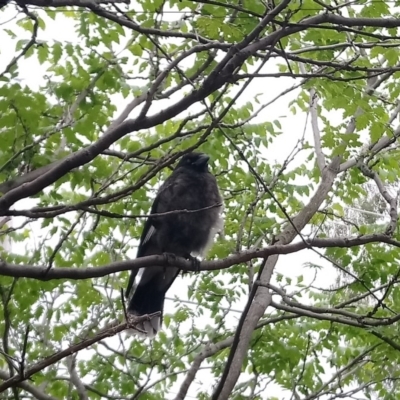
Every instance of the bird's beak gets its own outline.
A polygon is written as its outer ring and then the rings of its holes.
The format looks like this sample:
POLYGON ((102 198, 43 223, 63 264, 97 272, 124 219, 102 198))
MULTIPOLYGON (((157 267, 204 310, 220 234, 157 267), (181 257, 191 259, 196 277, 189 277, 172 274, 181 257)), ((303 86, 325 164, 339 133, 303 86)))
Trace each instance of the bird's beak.
POLYGON ((198 158, 194 163, 195 165, 199 167, 203 167, 203 166, 207 165, 208 161, 210 157, 209 156, 205 154, 201 154, 198 158))

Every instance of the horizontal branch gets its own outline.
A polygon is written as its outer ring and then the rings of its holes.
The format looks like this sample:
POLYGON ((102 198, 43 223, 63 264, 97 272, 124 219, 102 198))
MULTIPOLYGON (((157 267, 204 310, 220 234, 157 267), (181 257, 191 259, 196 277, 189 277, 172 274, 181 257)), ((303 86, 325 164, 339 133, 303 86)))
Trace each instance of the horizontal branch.
POLYGON ((362 318, 349 318, 331 314, 325 313, 321 313, 315 312, 305 306, 303 308, 292 306, 287 305, 273 301, 271 301, 271 306, 277 310, 286 312, 300 316, 311 318, 317 320, 330 321, 328 322, 337 323, 367 330, 370 333, 386 342, 390 345, 397 350, 400 350, 400 345, 393 341, 387 342, 388 338, 383 335, 381 335, 374 329, 378 327, 392 325, 396 323, 398 319, 390 321, 392 323, 388 323, 386 319, 382 319, 382 321, 377 321, 372 325, 370 321, 366 321, 362 318))
POLYGON ((59 206, 53 207, 48 207, 49 211, 42 211, 42 208, 37 208, 37 207, 27 210, 8 210, 4 213, 8 216, 21 216, 29 218, 53 218, 60 214, 77 211, 81 211, 103 216, 103 217, 123 219, 136 219, 147 218, 154 219, 168 215, 181 214, 188 214, 195 213, 223 206, 223 203, 216 203, 216 204, 198 209, 187 209, 168 211, 163 213, 143 214, 120 214, 88 207, 73 208, 76 206, 63 206, 59 210, 59 206))
MULTIPOLYGON (((48 270, 46 266, 22 265, 8 263, 4 261, 0 261, 0 275, 6 276, 31 278, 46 281, 56 279, 64 279, 77 280, 88 279, 106 276, 115 273, 134 269, 158 266, 163 266, 167 267, 172 265, 184 271, 193 271, 193 266, 192 262, 180 257, 172 257, 169 255, 154 255, 135 259, 115 262, 99 267, 70 268, 66 267, 53 268, 48 270)), ((264 259, 270 255, 279 254, 291 254, 309 248, 331 248, 335 247, 342 248, 346 248, 364 245, 370 243, 385 243, 400 248, 400 242, 394 240, 384 234, 374 234, 356 237, 313 239, 285 245, 272 245, 262 249, 254 249, 242 251, 229 256, 225 259, 201 262, 200 267, 200 271, 208 271, 224 269, 240 263, 244 263, 257 258, 264 259)))
POLYGON ((352 320, 356 321, 364 326, 368 325, 374 327, 392 325, 400 320, 400 313, 391 318, 385 316, 381 317, 372 317, 370 313, 363 315, 344 309, 340 309, 336 306, 330 307, 316 306, 308 304, 303 304, 295 300, 291 300, 283 290, 268 283, 267 287, 271 289, 282 297, 282 301, 281 305, 286 305, 293 308, 293 310, 303 310, 322 315, 329 315, 333 317, 339 316, 348 320, 352 320))

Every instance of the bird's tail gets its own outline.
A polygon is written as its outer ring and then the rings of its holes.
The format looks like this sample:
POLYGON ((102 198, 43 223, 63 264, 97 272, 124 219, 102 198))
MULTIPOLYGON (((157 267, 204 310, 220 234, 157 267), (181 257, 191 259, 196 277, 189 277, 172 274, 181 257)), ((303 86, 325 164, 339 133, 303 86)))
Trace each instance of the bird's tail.
POLYGON ((139 283, 129 303, 128 309, 128 313, 138 316, 151 314, 159 312, 160 315, 151 318, 140 323, 136 326, 139 330, 132 331, 138 336, 153 338, 160 329, 162 321, 162 315, 164 306, 165 292, 156 290, 154 288, 151 281, 144 284, 139 283))
POLYGON ((179 272, 179 268, 170 267, 166 268, 162 267, 153 267, 151 268, 145 268, 138 284, 129 302, 128 309, 128 313, 133 315, 140 316, 157 313, 161 314, 145 321, 137 325, 138 331, 134 330, 137 335, 153 338, 161 328, 163 311, 165 298, 166 293, 179 272))
POLYGON ((150 319, 151 320, 146 320, 136 324, 135 329, 128 329, 125 333, 129 336, 136 336, 136 337, 153 339, 157 334, 160 329, 161 325, 161 316, 157 316, 150 319))

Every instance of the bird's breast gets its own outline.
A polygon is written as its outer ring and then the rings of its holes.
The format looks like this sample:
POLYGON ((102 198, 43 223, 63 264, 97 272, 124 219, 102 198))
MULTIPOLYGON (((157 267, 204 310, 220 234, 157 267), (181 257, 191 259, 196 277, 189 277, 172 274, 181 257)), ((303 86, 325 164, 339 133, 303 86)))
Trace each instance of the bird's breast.
POLYGON ((180 212, 166 216, 165 220, 161 221, 160 236, 163 241, 162 246, 165 251, 174 253, 178 255, 183 254, 197 253, 199 255, 204 255, 205 250, 211 245, 216 233, 221 229, 221 214, 222 208, 221 203, 221 199, 215 179, 213 175, 207 173, 200 176, 190 176, 181 186, 182 190, 175 192, 173 203, 170 208, 180 212))

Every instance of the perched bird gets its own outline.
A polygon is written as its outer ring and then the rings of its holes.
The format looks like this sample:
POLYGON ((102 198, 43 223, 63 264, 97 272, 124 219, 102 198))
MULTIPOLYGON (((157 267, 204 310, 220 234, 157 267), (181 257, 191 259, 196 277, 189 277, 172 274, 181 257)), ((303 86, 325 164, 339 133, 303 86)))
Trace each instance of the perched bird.
MULTIPOLYGON (((222 201, 215 178, 208 170, 208 164, 209 156, 203 153, 191 152, 182 157, 173 172, 166 180, 160 188, 151 208, 151 214, 162 213, 179 210, 196 210, 211 207, 205 210, 189 213, 173 213, 164 216, 148 218, 145 223, 137 253, 137 257, 168 253, 172 253, 177 256, 192 259, 194 255, 203 257, 213 242, 216 233, 222 229, 222 201)), ((166 293, 178 274, 179 268, 172 266, 155 266, 143 269, 139 283, 132 294, 133 285, 138 270, 132 270, 126 293, 129 300, 128 313, 139 316, 157 312, 161 312, 161 316, 137 325, 146 337, 154 337, 161 327, 164 302, 166 293)))

